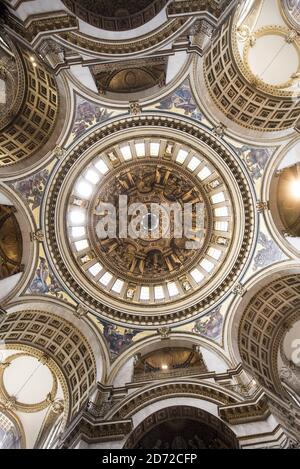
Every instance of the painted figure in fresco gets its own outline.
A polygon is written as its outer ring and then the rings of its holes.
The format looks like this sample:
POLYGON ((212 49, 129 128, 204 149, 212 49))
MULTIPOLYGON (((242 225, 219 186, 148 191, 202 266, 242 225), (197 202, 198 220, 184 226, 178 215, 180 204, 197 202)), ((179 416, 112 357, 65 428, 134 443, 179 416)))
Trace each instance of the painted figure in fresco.
POLYGON ((210 339, 216 340, 220 338, 222 331, 223 320, 223 316, 220 311, 221 307, 219 306, 206 316, 198 320, 195 324, 193 331, 195 333, 210 339))
POLYGON ((14 184, 14 188, 21 193, 21 194, 27 201, 32 210, 33 210, 40 206, 42 201, 43 196, 49 175, 49 171, 45 169, 32 176, 27 179, 18 182, 14 184))
POLYGON ((157 109, 166 110, 170 110, 174 107, 178 109, 184 109, 185 115, 190 116, 200 121, 202 120, 203 116, 199 111, 193 97, 192 93, 188 84, 184 84, 170 95, 163 99, 157 107, 157 109))
POLYGON ((50 290, 47 284, 47 280, 49 276, 49 271, 47 263, 45 259, 41 258, 40 259, 39 265, 36 270, 36 274, 29 288, 30 293, 37 294, 41 294, 46 293, 50 290))
POLYGON ((262 176, 267 163, 272 153, 270 149, 266 148, 256 148, 245 145, 240 148, 235 149, 239 155, 245 162, 250 172, 253 179, 256 180, 260 179, 262 176))
POLYGON ((29 293, 34 294, 44 294, 49 293, 53 294, 58 297, 62 297, 62 295, 58 293, 61 292, 61 288, 56 279, 52 273, 49 269, 47 262, 45 258, 40 257, 39 265, 37 269, 36 268, 36 273, 34 278, 28 290, 29 293))
POLYGON ((107 111, 107 109, 100 106, 94 104, 88 101, 81 101, 77 107, 75 121, 74 126, 72 132, 75 138, 80 137, 86 130, 92 126, 104 121, 104 120, 109 118, 112 113, 107 111))
POLYGON ((257 254, 254 259, 254 265, 253 270, 255 271, 262 268, 266 267, 276 262, 282 261, 284 257, 283 253, 277 245, 272 239, 268 239, 266 235, 261 232, 258 238, 258 242, 263 248, 259 250, 257 254))
POLYGON ((124 334, 119 333, 118 326, 106 323, 103 323, 104 328, 103 333, 106 340, 109 346, 110 351, 114 354, 118 354, 130 345, 131 345, 134 337, 139 331, 129 329, 125 329, 124 334))

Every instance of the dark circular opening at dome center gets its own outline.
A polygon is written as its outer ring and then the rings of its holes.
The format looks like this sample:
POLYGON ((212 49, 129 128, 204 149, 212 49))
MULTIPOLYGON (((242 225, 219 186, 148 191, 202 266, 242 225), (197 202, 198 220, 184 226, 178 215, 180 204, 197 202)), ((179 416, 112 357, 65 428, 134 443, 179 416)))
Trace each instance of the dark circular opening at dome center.
POLYGON ((134 29, 146 23, 156 16, 164 7, 167 3, 167 0, 118 0, 114 1, 108 0, 63 0, 63 2, 76 16, 94 26, 102 29, 118 31, 134 29))
POLYGON ((144 216, 142 220, 143 227, 144 229, 149 231, 153 231, 158 227, 159 223, 159 218, 158 216, 154 214, 149 213, 145 215, 144 216))

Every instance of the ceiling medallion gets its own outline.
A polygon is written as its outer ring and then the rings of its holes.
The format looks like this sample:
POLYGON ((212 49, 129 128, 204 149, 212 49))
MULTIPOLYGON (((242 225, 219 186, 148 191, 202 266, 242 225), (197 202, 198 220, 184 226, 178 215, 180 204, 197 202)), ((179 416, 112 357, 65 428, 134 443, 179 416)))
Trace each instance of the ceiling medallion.
POLYGON ((61 163, 52 181, 47 199, 45 229, 49 253, 58 276, 66 285, 74 298, 102 318, 121 324, 130 324, 135 327, 156 327, 160 325, 184 322, 204 311, 223 297, 241 274, 248 259, 254 235, 254 215, 251 191, 242 169, 231 152, 212 134, 183 120, 149 115, 141 117, 133 117, 99 128, 71 149, 61 163), (124 215, 119 201, 126 201, 126 210, 124 215), (113 229, 108 228, 112 219, 114 223, 113 229), (195 208, 202 210, 196 213, 195 208))
MULTIPOLYGON (((88 220, 88 236, 98 259, 110 270, 134 283, 140 282, 153 283, 171 279, 186 271, 187 265, 193 265, 195 256, 199 257, 202 250, 185 249, 186 237, 175 237, 175 226, 171 226, 177 221, 171 216, 167 218, 167 213, 153 213, 152 207, 155 203, 165 212, 174 201, 182 208, 189 201, 202 203, 205 198, 208 207, 208 200, 188 174, 184 175, 174 164, 164 161, 159 156, 157 162, 145 158, 137 165, 136 159, 129 163, 120 164, 120 168, 99 181, 99 186, 89 207, 88 220), (116 235, 110 238, 100 239, 97 233, 97 229, 101 215, 97 210, 101 201, 115 205, 119 212, 118 196, 126 197, 129 209, 135 204, 143 204, 146 209, 141 215, 141 236, 135 239, 129 234, 121 237, 118 228, 116 235), (167 223, 163 223, 165 214, 167 223)), ((209 231, 208 221, 209 217, 206 209, 204 214, 205 222, 202 246, 205 242, 209 231)), ((127 214, 129 229, 132 215, 127 214)), ((145 149, 146 143, 140 143, 145 149)), ((117 219, 117 229, 120 221, 117 219)), ((230 215, 228 209, 225 214, 230 215)), ((91 174, 91 169, 87 176, 91 174)))

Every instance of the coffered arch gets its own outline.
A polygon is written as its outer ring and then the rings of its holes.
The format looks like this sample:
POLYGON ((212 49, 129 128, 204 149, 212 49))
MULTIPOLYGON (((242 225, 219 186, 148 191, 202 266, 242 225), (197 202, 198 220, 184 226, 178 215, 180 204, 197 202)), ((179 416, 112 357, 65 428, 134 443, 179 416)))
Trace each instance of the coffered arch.
POLYGON ((65 302, 56 298, 34 295, 32 296, 26 295, 15 299, 8 304, 6 308, 7 314, 23 312, 25 305, 26 311, 42 311, 51 318, 51 315, 58 316, 64 321, 73 326, 74 330, 80 331, 83 338, 89 346, 87 350, 91 353, 91 357, 95 359, 95 382, 105 382, 109 371, 109 365, 110 361, 108 349, 104 339, 98 328, 96 328, 94 322, 90 320, 86 310, 82 308, 65 302))
POLYGON ((241 356, 244 363, 266 388, 280 392, 280 385, 278 381, 276 357, 280 340, 284 334, 286 329, 290 327, 300 316, 300 276, 288 275, 272 282, 262 289, 251 301, 240 324, 239 335, 239 344, 241 356))
POLYGON ((90 346, 81 332, 69 322, 56 315, 50 314, 44 311, 32 310, 24 310, 24 306, 21 312, 10 312, 3 317, 0 327, 0 340, 3 341, 7 348, 11 348, 21 346, 25 351, 27 347, 41 351, 46 357, 50 357, 59 369, 63 376, 67 386, 66 391, 69 396, 69 407, 68 411, 69 417, 73 416, 87 401, 96 384, 96 369, 95 358, 90 346))
MULTIPOLYGON (((213 434, 215 439, 209 443, 198 437, 195 442, 203 449, 206 447, 217 447, 238 448, 239 445, 235 434, 226 424, 216 417, 203 409, 187 406, 170 406, 157 411, 150 415, 137 426, 129 436, 124 446, 124 449, 143 448, 143 440, 149 433, 154 431, 156 440, 151 441, 152 446, 157 441, 159 434, 157 435, 155 429, 165 423, 172 422, 171 428, 174 428, 174 422, 178 422, 181 433, 183 428, 180 422, 184 423, 187 418, 191 425, 196 424, 192 431, 196 432, 197 423, 202 427, 202 431, 208 431, 207 437, 210 438, 213 434)), ((181 437, 185 438, 184 431, 181 435, 180 443, 184 445, 187 443, 181 437)))
POLYGON ((287 396, 284 392, 281 383, 278 366, 278 357, 282 340, 288 331, 299 319, 300 298, 299 294, 300 288, 300 270, 297 262, 288 261, 266 270, 257 278, 248 282, 244 289, 245 293, 234 303, 226 325, 226 335, 231 352, 235 355, 237 360, 241 360, 246 369, 266 391, 278 397, 287 396))
POLYGON ((26 48, 17 41, 13 42, 6 34, 1 37, 2 41, 0 51, 2 59, 1 75, 5 85, 4 101, 0 106, 0 127, 1 131, 0 146, 0 171, 3 172, 5 166, 5 174, 16 174, 32 165, 38 164, 42 156, 53 150, 62 132, 66 109, 66 97, 67 91, 62 78, 57 78, 40 59, 37 54, 26 48))

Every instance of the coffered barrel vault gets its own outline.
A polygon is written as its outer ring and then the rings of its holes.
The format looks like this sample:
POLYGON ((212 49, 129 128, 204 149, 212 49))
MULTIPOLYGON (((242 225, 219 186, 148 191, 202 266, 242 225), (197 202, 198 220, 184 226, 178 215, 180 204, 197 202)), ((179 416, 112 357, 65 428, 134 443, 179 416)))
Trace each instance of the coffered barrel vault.
POLYGON ((286 42, 290 42, 291 49, 295 48, 296 63, 295 74, 299 72, 300 63, 299 59, 300 49, 299 38, 296 33, 289 39, 291 32, 288 28, 272 26, 262 28, 250 36, 250 30, 244 40, 247 41, 244 51, 244 59, 241 58, 238 41, 238 33, 243 29, 237 29, 236 21, 233 16, 223 24, 219 33, 214 39, 211 48, 204 58, 204 71, 206 83, 210 94, 218 108, 223 112, 226 117, 243 127, 262 132, 278 131, 293 128, 299 119, 299 89, 289 90, 290 82, 280 87, 269 84, 259 77, 256 71, 252 72, 249 66, 247 51, 252 48, 259 38, 267 35, 282 36, 286 42))
POLYGON ((0 165, 11 165, 30 157, 44 146, 56 127, 59 102, 58 90, 55 78, 36 57, 28 50, 21 47, 16 48, 9 40, 2 53, 2 63, 1 72, 7 84, 6 98, 1 105, 0 124, 1 129, 0 146, 0 165))

